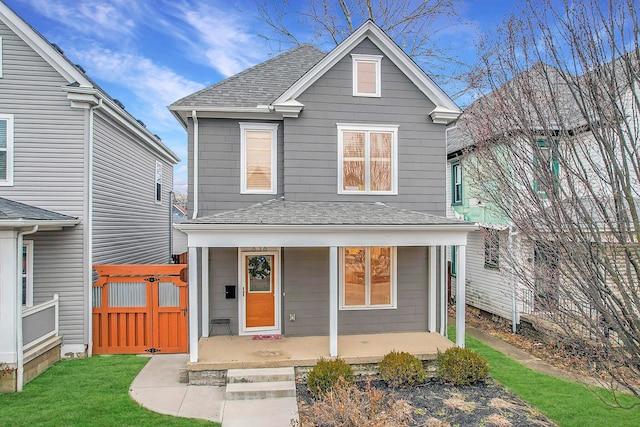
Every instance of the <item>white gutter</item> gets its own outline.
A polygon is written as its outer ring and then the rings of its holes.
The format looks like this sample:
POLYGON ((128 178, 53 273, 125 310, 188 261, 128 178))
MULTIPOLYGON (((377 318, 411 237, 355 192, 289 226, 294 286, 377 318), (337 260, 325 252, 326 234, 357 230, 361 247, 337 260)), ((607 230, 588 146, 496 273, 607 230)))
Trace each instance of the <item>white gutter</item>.
POLYGON ((342 232, 349 231, 397 231, 401 230, 428 231, 457 231, 461 232, 478 231, 476 223, 468 223, 450 224, 399 225, 309 225, 299 224, 295 225, 279 224, 221 224, 199 223, 188 223, 176 224, 176 228, 181 231, 187 232, 192 231, 244 231, 248 230, 265 231, 312 231, 319 232, 338 231, 342 232))
POLYGON ((192 110, 192 116, 194 124, 194 131, 193 135, 194 147, 194 163, 193 167, 194 173, 194 181, 193 185, 194 199, 194 205, 192 215, 192 219, 196 219, 198 214, 199 198, 199 191, 198 189, 199 183, 199 125, 196 110, 192 110))
POLYGON ((85 323, 87 328, 85 333, 87 352, 89 358, 92 354, 92 333, 93 329, 92 302, 92 286, 93 242, 93 180, 94 164, 93 160, 94 148, 94 112, 103 106, 103 101, 101 97, 97 104, 89 108, 89 127, 88 132, 86 162, 87 166, 86 170, 87 176, 85 180, 85 195, 86 193, 84 231, 85 255, 83 268, 84 274, 83 283, 85 284, 84 288, 87 293, 84 313, 86 321, 85 323))
POLYGON ((21 219, 0 220, 0 229, 6 228, 11 229, 28 227, 39 226, 39 231, 52 231, 59 230, 63 228, 77 225, 80 221, 79 219, 61 220, 43 220, 25 219, 19 218, 21 219))
POLYGON ((34 233, 38 231, 38 226, 36 225, 29 230, 21 231, 17 233, 17 265, 16 274, 17 278, 16 283, 17 289, 16 308, 16 351, 17 361, 16 384, 16 391, 20 392, 23 388, 24 376, 24 360, 23 341, 22 296, 22 256, 23 236, 34 233))

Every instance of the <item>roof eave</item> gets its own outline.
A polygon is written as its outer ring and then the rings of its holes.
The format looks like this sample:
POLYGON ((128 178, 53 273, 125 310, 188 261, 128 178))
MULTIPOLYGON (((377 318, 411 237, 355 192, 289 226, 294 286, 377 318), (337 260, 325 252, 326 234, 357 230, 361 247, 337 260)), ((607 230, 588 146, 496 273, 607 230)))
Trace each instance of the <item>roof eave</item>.
POLYGON ((21 218, 12 218, 10 219, 0 219, 0 229, 11 229, 29 227, 38 226, 38 231, 50 231, 59 230, 65 227, 71 227, 80 223, 80 219, 75 218, 66 220, 53 220, 21 218))
POLYGON ((210 223, 185 223, 174 225, 177 229, 185 232, 194 231, 225 231, 270 230, 274 231, 285 230, 290 232, 297 231, 321 230, 326 231, 337 231, 352 230, 365 231, 370 230, 374 231, 389 230, 423 230, 467 232, 478 230, 477 224, 466 222, 467 223, 449 224, 379 224, 373 225, 369 224, 355 225, 335 224, 309 225, 301 224, 292 225, 284 224, 232 224, 210 223))
POLYGON ((284 117, 288 117, 293 111, 291 107, 284 105, 279 110, 272 106, 261 105, 254 107, 226 107, 204 106, 179 106, 173 105, 168 107, 172 113, 183 125, 187 129, 188 118, 192 117, 192 112, 196 111, 198 118, 220 118, 243 119, 280 120, 284 117))

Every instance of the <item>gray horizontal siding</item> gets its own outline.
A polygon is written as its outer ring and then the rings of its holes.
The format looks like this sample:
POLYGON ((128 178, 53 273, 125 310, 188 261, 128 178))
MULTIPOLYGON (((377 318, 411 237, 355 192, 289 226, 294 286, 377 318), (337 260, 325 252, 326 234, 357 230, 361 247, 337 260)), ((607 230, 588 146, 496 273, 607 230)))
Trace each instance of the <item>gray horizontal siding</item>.
MULTIPOLYGON (((238 252, 237 248, 209 248, 209 260, 210 264, 209 275, 209 308, 209 318, 229 318, 231 322, 232 333, 238 335, 238 300, 242 292, 239 288, 238 277, 238 252), (225 299, 225 285, 236 285, 236 299, 225 299)), ((229 333, 225 326, 216 326, 212 331, 212 335, 218 335, 229 333)))
MULTIPOLYGON (((241 186, 240 176, 241 170, 240 160, 241 138, 239 120, 223 119, 199 119, 199 126, 199 216, 203 216, 244 207, 276 197, 276 195, 240 194, 241 186)), ((283 167, 284 163, 283 142, 283 123, 279 122, 278 130, 277 155, 277 195, 282 195, 284 190, 283 167)), ((193 124, 190 120, 189 127, 189 211, 192 212, 193 194, 193 124)))
MULTIPOLYGON (((434 106, 398 68, 386 57, 382 59, 382 94, 381 98, 357 97, 352 96, 352 56, 348 54, 296 99, 306 105, 299 118, 285 118, 285 198, 289 200, 322 201, 381 201, 396 206, 441 215, 445 213, 444 173, 446 157, 445 153, 444 126, 431 123, 428 114, 434 106), (390 196, 339 195, 337 185, 338 180, 337 123, 379 124, 398 125, 398 195, 390 196)), ((380 51, 370 40, 365 40, 350 53, 382 55, 380 51)))
POLYGON ((96 110, 94 128, 93 237, 93 249, 94 263, 168 263, 170 255, 171 207, 170 194, 173 184, 172 165, 156 155, 151 150, 109 119, 100 110, 96 110), (163 170, 162 199, 160 204, 155 204, 155 170, 156 160, 161 161, 163 170))
MULTIPOLYGON (((83 219, 84 161, 84 131, 86 111, 72 109, 62 88, 68 84, 54 69, 4 24, 0 22, 0 35, 2 39, 2 56, 3 74, 0 80, 0 113, 14 115, 14 185, 10 187, 0 187, 0 196, 83 219)), ((86 322, 83 312, 84 301, 82 259, 84 251, 83 244, 83 223, 61 231, 41 232, 25 236, 25 240, 34 240, 34 268, 33 275, 35 304, 51 299, 54 293, 60 294, 60 332, 66 344, 84 344, 84 329, 86 322)))

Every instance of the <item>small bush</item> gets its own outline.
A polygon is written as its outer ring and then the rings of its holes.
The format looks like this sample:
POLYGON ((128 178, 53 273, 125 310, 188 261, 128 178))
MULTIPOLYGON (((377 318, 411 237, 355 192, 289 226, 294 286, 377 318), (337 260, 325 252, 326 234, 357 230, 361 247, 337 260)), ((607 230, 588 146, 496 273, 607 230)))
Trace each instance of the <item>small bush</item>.
POLYGON ((389 386, 394 387, 412 386, 425 380, 426 374, 421 361, 410 353, 393 351, 385 356, 379 365, 379 369, 381 377, 389 386))
POLYGON ((347 384, 353 384, 354 380, 354 374, 351 366, 339 358, 329 360, 321 358, 309 372, 307 376, 307 386, 310 392, 318 398, 332 389, 341 377, 347 384))
POLYGON ((456 385, 469 385, 485 379, 489 376, 489 368, 488 363, 484 357, 472 350, 458 347, 452 347, 442 353, 438 350, 437 363, 437 375, 446 382, 456 385))
POLYGON ((329 426, 351 427, 408 426, 411 421, 412 408, 407 401, 398 399, 395 395, 385 393, 367 384, 365 390, 361 390, 355 385, 349 384, 341 377, 332 390, 323 395, 321 399, 312 406, 305 405, 300 407, 300 424, 306 427, 329 426))

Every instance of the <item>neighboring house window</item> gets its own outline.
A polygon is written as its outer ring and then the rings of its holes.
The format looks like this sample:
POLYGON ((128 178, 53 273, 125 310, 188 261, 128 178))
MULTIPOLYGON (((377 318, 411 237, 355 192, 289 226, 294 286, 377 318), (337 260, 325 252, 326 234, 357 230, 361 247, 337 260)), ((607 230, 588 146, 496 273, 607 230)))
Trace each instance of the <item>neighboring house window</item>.
POLYGON ((484 266, 487 268, 499 268, 499 252, 500 248, 499 235, 499 230, 488 228, 483 228, 484 236, 484 266))
POLYGON ((160 204, 162 200, 162 163, 156 160, 155 186, 155 203, 160 204))
POLYGON ((353 96, 381 97, 381 64, 382 56, 376 55, 370 55, 352 54, 353 72, 353 96))
POLYGON ((338 194, 356 193, 373 194, 397 194, 397 136, 398 126, 388 126, 348 125, 338 124, 338 155, 339 163, 338 194))
POLYGON ((277 132, 278 124, 250 123, 240 123, 241 133, 241 193, 246 194, 256 193, 273 194, 277 192, 276 180, 277 172, 277 132))
POLYGON ((545 140, 538 140, 538 152, 533 156, 534 170, 534 181, 533 185, 534 191, 541 193, 545 196, 549 193, 553 192, 558 183, 559 177, 559 165, 557 155, 557 140, 550 143, 545 140))
POLYGON ((451 164, 451 171, 452 193, 452 204, 462 204, 462 170, 460 162, 456 162, 451 164))
POLYGON ((33 269, 33 241, 23 241, 22 258, 22 305, 30 308, 33 304, 33 279, 32 275, 33 269))
POLYGON ((453 277, 457 277, 457 247, 455 246, 451 246, 451 276, 453 277))
POLYGON ((341 249, 341 309, 387 308, 395 308, 396 282, 395 278, 396 252, 396 247, 346 247, 341 249))
POLYGON ((0 186, 13 186, 13 166, 14 144, 14 122, 13 115, 0 114, 0 186))

